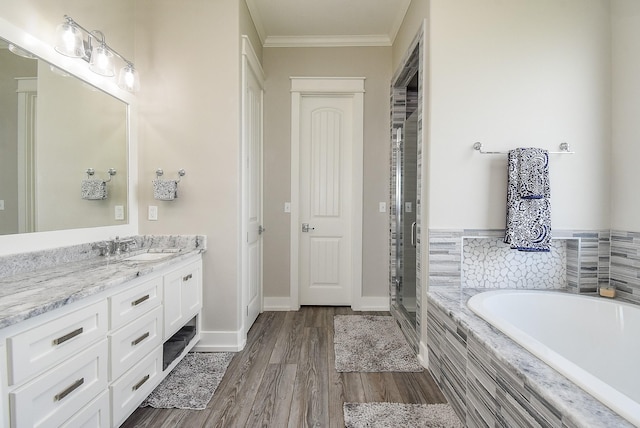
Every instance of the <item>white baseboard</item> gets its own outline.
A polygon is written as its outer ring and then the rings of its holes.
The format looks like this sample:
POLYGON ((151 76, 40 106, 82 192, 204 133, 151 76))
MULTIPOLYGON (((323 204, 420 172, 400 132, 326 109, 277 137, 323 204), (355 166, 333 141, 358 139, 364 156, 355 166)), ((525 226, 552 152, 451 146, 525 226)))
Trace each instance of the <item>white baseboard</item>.
POLYGON ((263 311, 289 311, 294 310, 291 305, 290 297, 263 297, 263 311))
POLYGON ((246 346, 246 339, 241 331, 200 331, 200 341, 194 346, 193 350, 196 352, 239 352, 246 346))
POLYGON ((426 343, 420 341, 419 346, 418 362, 424 367, 428 369, 428 349, 426 343))
POLYGON ((351 306, 354 311, 390 311, 389 302, 389 296, 383 296, 381 297, 361 297, 351 306))
MULTIPOLYGON (((382 297, 361 297, 352 305, 353 311, 389 311, 389 296, 384 296, 382 297)), ((299 309, 292 306, 290 297, 263 297, 263 311, 294 311, 299 309)))

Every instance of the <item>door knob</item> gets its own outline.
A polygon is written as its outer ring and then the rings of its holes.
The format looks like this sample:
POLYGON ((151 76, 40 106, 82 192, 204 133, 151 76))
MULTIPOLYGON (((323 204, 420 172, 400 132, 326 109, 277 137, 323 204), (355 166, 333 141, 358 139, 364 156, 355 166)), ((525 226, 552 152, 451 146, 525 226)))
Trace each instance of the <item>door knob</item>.
POLYGON ((258 230, 258 234, 260 235, 266 231, 266 229, 261 225, 259 225, 258 230))
POLYGON ((310 227, 308 223, 302 223, 302 232, 304 232, 306 233, 312 230, 316 230, 315 229, 314 227, 310 227))

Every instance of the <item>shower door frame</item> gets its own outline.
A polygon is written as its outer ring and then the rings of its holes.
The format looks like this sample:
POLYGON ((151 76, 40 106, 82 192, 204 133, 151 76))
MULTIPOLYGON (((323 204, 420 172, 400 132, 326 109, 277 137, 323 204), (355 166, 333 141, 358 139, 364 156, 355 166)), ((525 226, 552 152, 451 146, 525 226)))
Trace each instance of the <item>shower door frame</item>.
POLYGON ((390 242, 390 279, 389 284, 390 312, 399 325, 405 336, 416 352, 422 351, 420 346, 422 310, 423 280, 421 273, 421 263, 423 248, 421 231, 425 213, 422 204, 424 183, 422 171, 424 148, 423 119, 425 111, 424 80, 425 82, 425 30, 427 23, 423 20, 423 24, 409 46, 401 64, 391 81, 390 96, 391 119, 390 127, 391 165, 390 178, 390 229, 391 233, 390 242), (398 305, 398 298, 397 287, 399 285, 402 268, 402 254, 400 246, 401 232, 397 225, 401 219, 402 213, 401 202, 402 198, 397 166, 401 160, 401 153, 397 141, 397 128, 403 128, 407 113, 407 85, 416 72, 418 73, 418 91, 416 111, 418 116, 417 149, 417 200, 415 208, 416 214, 416 314, 415 324, 407 315, 406 311, 398 305))

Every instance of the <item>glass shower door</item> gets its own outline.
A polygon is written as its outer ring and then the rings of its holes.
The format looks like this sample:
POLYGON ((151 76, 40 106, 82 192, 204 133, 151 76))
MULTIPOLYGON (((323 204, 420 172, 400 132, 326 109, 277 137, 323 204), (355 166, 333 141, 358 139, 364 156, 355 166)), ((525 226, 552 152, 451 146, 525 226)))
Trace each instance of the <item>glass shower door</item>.
POLYGON ((401 313, 405 315, 411 324, 415 327, 416 319, 416 238, 417 234, 416 225, 417 183, 417 140, 418 130, 417 111, 415 111, 404 121, 401 141, 397 158, 396 209, 397 216, 396 233, 399 238, 397 256, 397 279, 396 302, 401 313))

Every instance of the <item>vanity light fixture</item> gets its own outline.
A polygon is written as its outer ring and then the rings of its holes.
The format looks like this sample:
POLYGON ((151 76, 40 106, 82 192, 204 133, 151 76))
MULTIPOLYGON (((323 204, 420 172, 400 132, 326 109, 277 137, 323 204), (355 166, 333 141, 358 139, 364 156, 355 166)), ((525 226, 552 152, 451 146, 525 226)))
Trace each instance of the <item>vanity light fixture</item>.
POLYGON ((37 57, 36 56, 29 52, 11 43, 9 43, 8 48, 14 54, 24 58, 30 59, 34 59, 37 57))
POLYGON ((125 64, 120 71, 118 82, 119 87, 130 92, 136 92, 140 89, 139 76, 132 63, 106 44, 104 33, 97 30, 89 31, 80 25, 69 16, 64 14, 65 21, 57 26, 55 50, 63 55, 76 58, 81 58, 88 62, 90 70, 102 76, 111 77, 115 75, 114 57, 120 58, 125 64))

